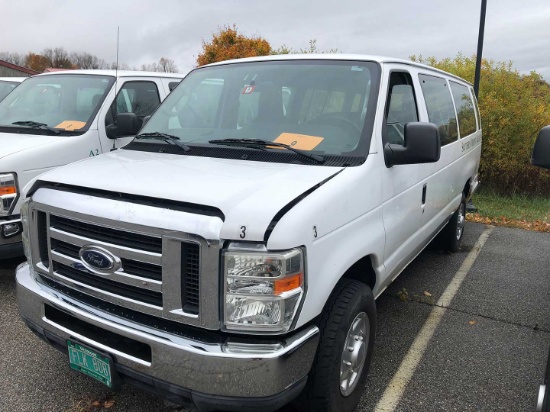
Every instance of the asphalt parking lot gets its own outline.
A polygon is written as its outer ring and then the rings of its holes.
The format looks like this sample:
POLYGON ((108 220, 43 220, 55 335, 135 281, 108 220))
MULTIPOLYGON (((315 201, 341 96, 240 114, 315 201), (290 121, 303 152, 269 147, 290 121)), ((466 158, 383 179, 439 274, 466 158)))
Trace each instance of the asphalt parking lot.
MULTIPOLYGON (((377 300, 378 318, 377 340, 367 388, 357 411, 534 411, 539 385, 542 381, 550 340, 550 234, 496 227, 492 230, 452 300, 442 312, 436 304, 486 229, 484 225, 468 223, 461 251, 455 254, 447 254, 430 249, 423 252, 408 268, 377 300), (443 314, 423 353, 408 352, 434 309, 443 314), (394 375, 402 370, 403 359, 412 357, 417 362, 402 392, 393 391, 394 375), (386 407, 381 398, 393 397, 394 409, 386 407)), ((0 411, 186 411, 159 398, 127 386, 116 393, 89 378, 70 370, 65 355, 48 346, 33 335, 19 318, 15 296, 14 269, 20 261, 11 260, 0 264, 0 411)))

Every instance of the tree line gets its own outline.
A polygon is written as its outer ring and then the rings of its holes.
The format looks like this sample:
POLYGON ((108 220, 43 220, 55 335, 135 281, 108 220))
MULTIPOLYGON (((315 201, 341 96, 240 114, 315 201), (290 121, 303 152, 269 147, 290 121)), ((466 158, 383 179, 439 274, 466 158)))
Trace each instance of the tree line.
MULTIPOLYGON (((68 52, 62 47, 46 48, 39 53, 29 52, 25 54, 16 52, 0 52, 0 60, 20 66, 26 67, 30 69, 41 73, 47 68, 76 69, 115 69, 117 65, 116 62, 109 63, 102 59, 92 54, 85 52, 68 52)), ((140 68, 132 67, 125 63, 120 63, 117 69, 126 70, 136 70, 162 72, 178 72, 177 66, 172 59, 161 57, 158 62, 154 62, 149 64, 142 64, 140 68)))

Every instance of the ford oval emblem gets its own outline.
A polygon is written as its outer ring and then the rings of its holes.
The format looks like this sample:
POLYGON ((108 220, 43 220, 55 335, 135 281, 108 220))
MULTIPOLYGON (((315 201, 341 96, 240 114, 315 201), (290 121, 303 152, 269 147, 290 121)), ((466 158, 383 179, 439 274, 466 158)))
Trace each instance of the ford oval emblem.
POLYGON ((80 259, 84 266, 89 269, 96 272, 112 273, 120 267, 120 260, 107 250, 96 246, 86 245, 81 248, 79 252, 80 259))

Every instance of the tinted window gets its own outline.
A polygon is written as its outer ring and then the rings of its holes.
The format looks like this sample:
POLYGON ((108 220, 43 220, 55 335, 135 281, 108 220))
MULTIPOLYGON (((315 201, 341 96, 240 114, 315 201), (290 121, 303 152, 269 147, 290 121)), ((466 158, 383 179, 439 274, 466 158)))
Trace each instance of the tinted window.
POLYGON ((428 113, 429 121, 438 126, 442 146, 457 140, 458 136, 457 123, 453 102, 446 80, 438 77, 420 74, 419 77, 428 113))
POLYGON ((390 82, 386 110, 386 118, 385 141, 389 143, 403 145, 404 143, 404 128, 406 123, 418 121, 417 107, 414 95, 414 91, 411 78, 408 73, 398 72, 393 72, 390 76, 390 82))
POLYGON ((450 80, 451 89, 458 117, 458 121, 460 136, 463 137, 470 135, 476 131, 476 118, 474 110, 474 106, 468 87, 454 82, 450 80))
POLYGON ((481 123, 481 118, 478 104, 476 96, 472 87, 470 87, 470 93, 473 98, 473 99, 475 110, 477 117, 477 122, 476 122, 478 130, 479 128, 480 130, 482 126, 481 123))

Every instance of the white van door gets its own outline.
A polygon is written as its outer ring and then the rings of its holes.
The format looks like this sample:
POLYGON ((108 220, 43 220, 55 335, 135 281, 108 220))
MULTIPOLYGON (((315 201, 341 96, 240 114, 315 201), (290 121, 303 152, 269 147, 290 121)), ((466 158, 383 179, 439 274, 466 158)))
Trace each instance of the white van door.
MULTIPOLYGON (((423 246, 421 229, 425 220, 425 205, 426 201, 428 172, 426 164, 412 164, 410 165, 396 165, 392 167, 386 167, 383 171, 382 193, 384 201, 383 206, 383 215, 386 237, 384 259, 387 272, 390 276, 388 282, 394 277, 413 259, 423 246)), ((410 72, 397 67, 391 69, 387 84, 387 93, 382 130, 382 138, 383 144, 389 143, 400 145, 404 145, 404 125, 409 122, 419 122, 418 87, 414 83, 410 72)))

